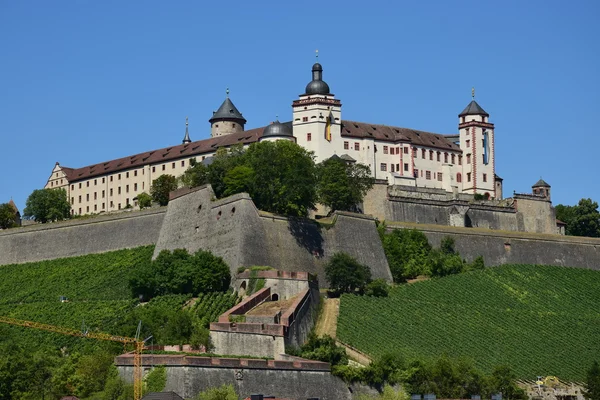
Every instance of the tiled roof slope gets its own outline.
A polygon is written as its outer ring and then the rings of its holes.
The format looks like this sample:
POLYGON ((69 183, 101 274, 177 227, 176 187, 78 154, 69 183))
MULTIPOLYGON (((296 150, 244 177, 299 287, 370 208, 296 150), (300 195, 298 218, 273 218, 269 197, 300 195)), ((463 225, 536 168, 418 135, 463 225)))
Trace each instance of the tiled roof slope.
MULTIPOLYGON (((221 147, 228 147, 239 143, 248 144, 255 142, 261 137, 265 126, 241 132, 202 140, 146 152, 126 157, 75 169, 66 167, 61 167, 70 183, 93 177, 144 166, 148 164, 158 164, 185 157, 190 157, 211 152, 221 147)), ((401 141, 413 143, 413 145, 431 147, 446 150, 460 151, 460 147, 446 139, 444 135, 404 128, 342 120, 341 133, 343 137, 369 138, 396 143, 401 141)), ((291 126, 291 121, 282 124, 291 126)))
POLYGON ((445 135, 421 131, 412 129, 350 121, 343 120, 341 130, 342 136, 361 138, 373 138, 378 140, 395 142, 406 141, 418 146, 434 147, 439 149, 460 151, 460 147, 446 139, 445 135))

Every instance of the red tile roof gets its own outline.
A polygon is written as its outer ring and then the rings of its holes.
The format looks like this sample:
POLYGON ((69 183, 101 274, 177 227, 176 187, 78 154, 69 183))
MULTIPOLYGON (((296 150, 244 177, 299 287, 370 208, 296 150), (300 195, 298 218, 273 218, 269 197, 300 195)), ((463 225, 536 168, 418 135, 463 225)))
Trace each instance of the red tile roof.
MULTIPOLYGON (((130 156, 79 168, 61 167, 70 183, 116 172, 141 167, 148 164, 158 164, 185 157, 190 157, 215 151, 219 148, 231 146, 239 143, 248 144, 258 141, 265 127, 261 127, 242 132, 202 140, 146 152, 130 156)), ((402 142, 409 142, 419 146, 437 148, 441 150, 461 151, 457 145, 447 139, 444 135, 404 128, 343 120, 341 124, 341 133, 343 137, 368 138, 395 143, 402 142)))

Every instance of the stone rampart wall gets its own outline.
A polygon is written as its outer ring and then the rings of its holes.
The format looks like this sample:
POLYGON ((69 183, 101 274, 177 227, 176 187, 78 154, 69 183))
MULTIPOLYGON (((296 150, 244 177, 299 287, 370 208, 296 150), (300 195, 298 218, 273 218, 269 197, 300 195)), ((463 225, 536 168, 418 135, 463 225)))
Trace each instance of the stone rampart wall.
POLYGON ((155 244, 157 242, 165 214, 166 208, 160 208, 144 211, 126 212, 115 214, 110 214, 88 218, 44 224, 36 224, 4 231, 0 231, 0 265, 30 262, 52 259, 79 256, 94 253, 98 253, 155 244))

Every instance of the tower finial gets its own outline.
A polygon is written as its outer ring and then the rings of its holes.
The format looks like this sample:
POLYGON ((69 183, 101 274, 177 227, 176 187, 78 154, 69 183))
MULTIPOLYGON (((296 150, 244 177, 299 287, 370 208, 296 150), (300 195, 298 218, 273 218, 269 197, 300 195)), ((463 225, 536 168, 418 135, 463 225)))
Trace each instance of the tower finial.
POLYGON ((226 89, 226 97, 228 98, 229 97, 229 93, 230 91, 228 87, 226 89))
POLYGON ((475 97, 475 89, 476 88, 472 87, 472 97, 473 101, 475 97))
POLYGON ((314 52, 316 53, 316 58, 318 62, 319 53, 319 50, 318 49, 314 52))
POLYGON ((186 126, 184 140, 183 138, 182 144, 186 144, 191 143, 191 140, 189 135, 188 126, 188 116, 186 116, 186 122, 185 124, 186 126))

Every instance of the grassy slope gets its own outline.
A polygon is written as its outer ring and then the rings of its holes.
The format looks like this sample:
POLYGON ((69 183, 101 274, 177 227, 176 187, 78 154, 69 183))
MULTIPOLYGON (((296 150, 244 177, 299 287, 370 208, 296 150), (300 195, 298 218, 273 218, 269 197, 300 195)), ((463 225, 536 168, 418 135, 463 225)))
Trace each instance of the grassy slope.
POLYGON ((443 353, 456 357, 467 357, 473 359, 476 366, 488 372, 496 365, 509 364, 522 379, 534 379, 538 375, 556 375, 563 379, 581 381, 593 360, 600 360, 600 272, 574 268, 528 265, 508 265, 495 268, 402 286, 392 289, 388 298, 375 298, 344 295, 341 300, 338 330, 338 339, 373 356, 396 351, 408 357, 436 357, 443 353))

